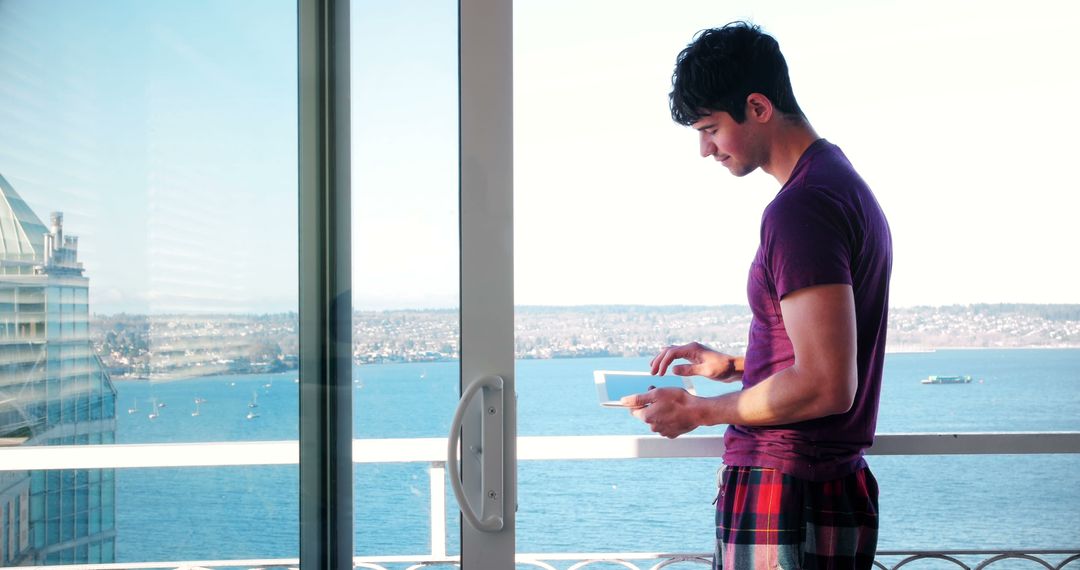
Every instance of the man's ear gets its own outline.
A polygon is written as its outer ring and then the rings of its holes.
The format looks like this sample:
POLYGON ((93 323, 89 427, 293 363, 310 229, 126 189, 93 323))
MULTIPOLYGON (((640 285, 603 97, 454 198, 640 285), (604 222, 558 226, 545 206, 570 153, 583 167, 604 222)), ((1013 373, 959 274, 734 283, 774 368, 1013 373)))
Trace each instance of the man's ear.
POLYGON ((747 117, 759 123, 766 123, 770 121, 774 111, 773 103, 764 95, 760 93, 752 93, 747 96, 746 111, 747 117))

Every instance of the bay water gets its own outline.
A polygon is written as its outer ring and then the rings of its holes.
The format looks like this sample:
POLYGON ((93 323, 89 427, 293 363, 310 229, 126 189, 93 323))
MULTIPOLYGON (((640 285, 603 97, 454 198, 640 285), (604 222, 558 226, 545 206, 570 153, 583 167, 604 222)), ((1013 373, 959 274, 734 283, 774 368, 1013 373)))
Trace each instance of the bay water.
MULTIPOLYGON (((954 549, 1055 549, 1080 547, 1080 455, 870 456, 868 461, 881 486, 881 550, 954 549)), ((717 459, 640 459, 636 460, 524 461, 519 463, 518 551, 523 552, 711 552, 717 459)), ((116 470, 117 558, 118 562, 294 557, 298 555, 298 466, 212 468, 130 469, 116 470)), ((953 350, 887 356, 878 433, 959 432, 1080 431, 1080 349, 1053 350, 953 350), (933 374, 973 375, 971 385, 922 385, 919 380, 933 374)), ((298 386, 295 373, 211 377, 165 382, 118 382, 117 443, 153 443, 290 440, 298 439, 298 386), (156 419, 147 418, 154 404, 163 404, 156 419)), ((644 370, 648 358, 521 360, 516 366, 520 436, 650 435, 648 428, 624 411, 598 406, 592 370, 644 370)), ((371 365, 354 368, 354 438, 446 437, 458 394, 458 362, 371 365)), ((429 480, 427 463, 355 465, 355 542, 358 555, 426 554, 430 552, 429 480)), ((446 491, 449 552, 458 552, 457 508, 451 492, 446 491)), ((739 387, 696 378, 699 394, 716 394, 739 387)), ((723 426, 696 430, 696 435, 721 435, 723 426)))

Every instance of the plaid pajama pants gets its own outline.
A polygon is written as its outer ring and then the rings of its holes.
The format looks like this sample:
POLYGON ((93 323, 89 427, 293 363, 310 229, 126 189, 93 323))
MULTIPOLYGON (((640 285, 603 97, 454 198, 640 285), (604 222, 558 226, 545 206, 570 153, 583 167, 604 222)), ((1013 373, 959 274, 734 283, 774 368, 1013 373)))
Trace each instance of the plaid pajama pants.
POLYGON ((878 529, 878 487, 873 475, 865 468, 843 478, 824 482, 813 482, 786 475, 776 470, 756 467, 725 467, 721 476, 716 515, 716 549, 713 562, 713 570, 816 570, 871 569, 875 554, 878 529))

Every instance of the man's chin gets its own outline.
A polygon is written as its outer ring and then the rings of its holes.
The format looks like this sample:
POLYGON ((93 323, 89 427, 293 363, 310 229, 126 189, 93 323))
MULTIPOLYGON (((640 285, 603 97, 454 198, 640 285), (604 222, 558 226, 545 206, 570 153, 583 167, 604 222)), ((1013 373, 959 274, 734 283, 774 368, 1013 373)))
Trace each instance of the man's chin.
POLYGON ((756 167, 752 168, 747 168, 743 166, 739 165, 732 165, 727 167, 730 173, 734 176, 739 177, 743 177, 747 175, 756 170, 756 167))

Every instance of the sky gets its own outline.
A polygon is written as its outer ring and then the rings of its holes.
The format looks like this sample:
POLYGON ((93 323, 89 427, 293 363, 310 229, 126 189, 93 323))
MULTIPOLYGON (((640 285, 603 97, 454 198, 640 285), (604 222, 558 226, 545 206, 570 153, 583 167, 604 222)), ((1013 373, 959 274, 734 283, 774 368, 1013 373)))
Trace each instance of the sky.
MULTIPOLYGON (((1076 251, 1080 187, 1072 171, 1080 120, 1067 103, 1080 100, 1080 78, 1071 71, 1080 41, 1072 28, 1080 9, 1070 2, 783 2, 520 0, 514 3, 515 303, 533 305, 622 304, 745 304, 746 275, 757 244, 761 212, 779 186, 762 171, 735 179, 720 164, 699 157, 696 132, 671 122, 666 102, 674 57, 700 29, 749 18, 776 37, 787 58, 797 99, 818 133, 840 146, 871 186, 890 220, 895 241, 892 306, 1011 302, 1080 303, 1076 251)), ((43 220, 55 209, 65 212, 65 231, 79 236, 94 312, 277 312, 297 307, 296 64, 295 4, 285 0, 0 0, 0 171, 43 220)), ((456 307, 458 290, 456 1, 355 1, 352 8, 353 296, 357 309, 456 307)))

